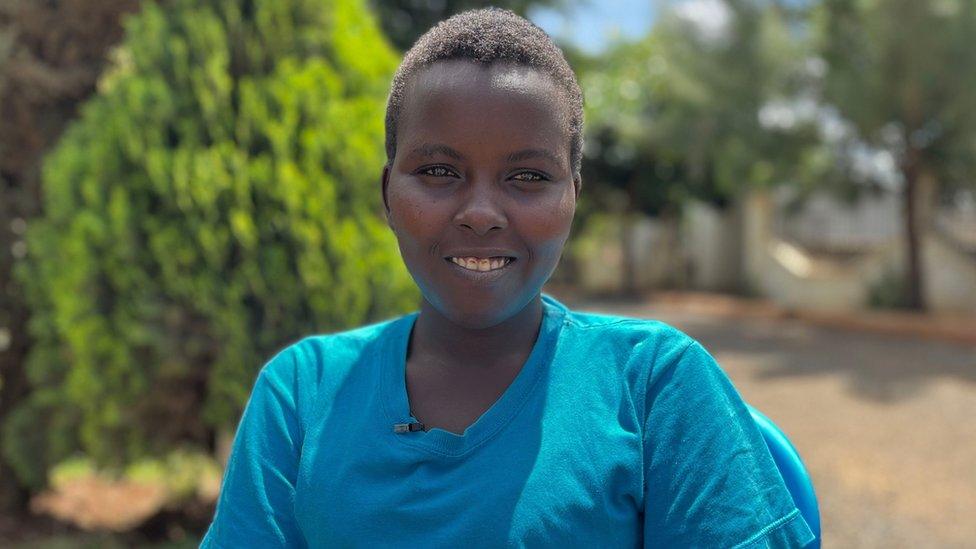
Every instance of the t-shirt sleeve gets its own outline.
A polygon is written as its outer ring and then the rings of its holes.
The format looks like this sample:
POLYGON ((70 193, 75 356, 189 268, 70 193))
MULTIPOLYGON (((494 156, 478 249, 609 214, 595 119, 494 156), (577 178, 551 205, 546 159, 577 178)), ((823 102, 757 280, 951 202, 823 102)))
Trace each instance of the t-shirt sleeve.
POLYGON ((295 491, 302 437, 302 432, 297 413, 294 387, 288 378, 294 379, 296 353, 293 345, 280 352, 261 370, 239 423, 223 480, 214 518, 201 544, 201 548, 260 547, 305 547, 306 543, 295 519, 295 491))
POLYGON ((690 341, 682 350, 676 351, 660 369, 653 370, 649 379, 644 436, 645 480, 644 547, 803 547, 815 538, 792 499, 763 439, 736 389, 708 352, 698 342, 690 341))

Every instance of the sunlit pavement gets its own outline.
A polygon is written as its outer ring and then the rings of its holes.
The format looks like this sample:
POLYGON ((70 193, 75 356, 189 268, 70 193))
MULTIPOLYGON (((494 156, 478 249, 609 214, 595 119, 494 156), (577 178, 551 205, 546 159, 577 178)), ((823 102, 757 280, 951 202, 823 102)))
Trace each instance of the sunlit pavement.
POLYGON ((976 347, 907 336, 838 329, 792 319, 710 314, 673 305, 563 299, 570 308, 659 319, 686 331, 711 351, 746 400, 772 418, 794 442, 813 477, 821 508, 825 547, 975 547, 976 531, 976 347))

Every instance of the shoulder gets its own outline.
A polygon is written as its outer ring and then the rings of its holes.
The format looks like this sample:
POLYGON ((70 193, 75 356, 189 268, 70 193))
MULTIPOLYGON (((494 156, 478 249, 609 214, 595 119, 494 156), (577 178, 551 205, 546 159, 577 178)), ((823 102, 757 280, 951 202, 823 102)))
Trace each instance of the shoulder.
POLYGON ((718 365, 696 340, 678 328, 659 320, 638 318, 565 309, 562 331, 559 340, 557 359, 575 379, 585 379, 588 383, 609 384, 627 388, 642 415, 647 411, 644 405, 653 393, 673 380, 675 372, 686 370, 718 370, 718 365))
POLYGON ((650 370, 674 363, 693 346, 699 346, 696 340, 679 329, 659 320, 638 318, 616 315, 577 311, 567 311, 564 329, 580 348, 612 353, 617 356, 637 359, 644 369, 650 370))
POLYGON ((258 383, 275 388, 293 399, 300 414, 313 413, 315 403, 324 395, 340 386, 353 375, 372 375, 377 368, 370 367, 384 356, 383 350, 397 329, 402 328, 408 314, 372 324, 333 333, 309 335, 280 349, 261 369, 258 376, 258 383))
POLYGON ((262 369, 262 375, 276 376, 293 375, 298 371, 320 377, 332 371, 349 367, 366 353, 379 352, 379 346, 383 345, 398 322, 402 321, 405 317, 398 317, 379 322, 334 333, 309 335, 280 349, 262 369))

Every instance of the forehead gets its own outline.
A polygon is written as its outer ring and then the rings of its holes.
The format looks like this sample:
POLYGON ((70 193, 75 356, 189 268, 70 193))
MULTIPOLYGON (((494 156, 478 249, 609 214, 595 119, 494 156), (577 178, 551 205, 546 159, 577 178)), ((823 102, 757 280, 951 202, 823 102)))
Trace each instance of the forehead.
POLYGON ((418 72, 411 80, 405 91, 398 131, 398 141, 405 145, 411 141, 455 137, 461 140, 472 138, 482 141, 519 142, 536 141, 535 145, 546 145, 569 156, 569 109, 564 93, 549 75, 535 68, 508 62, 498 62, 488 65, 465 60, 449 60, 436 62, 418 72))

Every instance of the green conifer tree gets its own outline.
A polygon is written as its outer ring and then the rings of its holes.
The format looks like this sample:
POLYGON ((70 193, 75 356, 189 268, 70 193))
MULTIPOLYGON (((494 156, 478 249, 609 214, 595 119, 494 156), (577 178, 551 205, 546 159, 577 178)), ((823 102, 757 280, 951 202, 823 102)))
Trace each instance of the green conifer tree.
POLYGON ((6 419, 1 448, 23 482, 39 487, 49 466, 79 451, 105 466, 117 466, 183 445, 211 448, 216 429, 233 429, 261 364, 280 348, 306 334, 331 331, 386 317, 416 305, 416 293, 381 215, 378 178, 382 163, 383 103, 397 59, 361 0, 176 0, 163 9, 151 3, 127 23, 126 36, 97 92, 44 165, 43 180, 45 215, 29 227, 27 257, 17 271, 33 313, 30 329, 35 341, 27 365, 33 393, 6 419))

